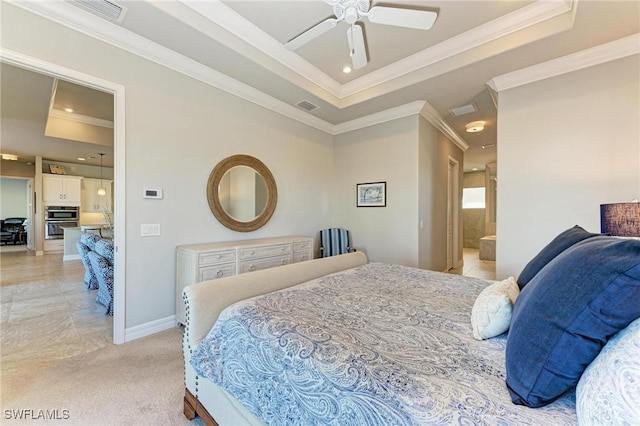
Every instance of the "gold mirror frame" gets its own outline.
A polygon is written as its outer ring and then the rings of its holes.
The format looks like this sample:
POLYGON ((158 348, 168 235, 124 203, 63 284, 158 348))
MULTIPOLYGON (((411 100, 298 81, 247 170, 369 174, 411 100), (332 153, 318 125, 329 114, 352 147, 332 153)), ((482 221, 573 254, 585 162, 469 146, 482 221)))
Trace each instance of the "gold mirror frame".
POLYGON ((216 218, 227 228, 240 232, 248 232, 256 230, 260 228, 266 224, 274 213, 277 202, 277 189, 275 180, 272 174, 265 164, 258 159, 248 155, 234 155, 220 161, 214 168, 209 177, 207 185, 207 196, 209 207, 216 218), (267 198, 266 205, 262 212, 254 219, 246 222, 239 221, 230 216, 225 210, 220 202, 219 191, 220 182, 225 174, 232 168, 237 166, 247 166, 253 169, 264 179, 267 190, 267 198))

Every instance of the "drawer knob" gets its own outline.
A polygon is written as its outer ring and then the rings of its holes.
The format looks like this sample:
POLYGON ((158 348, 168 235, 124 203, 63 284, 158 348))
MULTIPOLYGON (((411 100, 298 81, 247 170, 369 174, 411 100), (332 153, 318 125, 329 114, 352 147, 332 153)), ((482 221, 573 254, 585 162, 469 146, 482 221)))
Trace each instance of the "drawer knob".
POLYGON ((255 253, 256 252, 252 251, 248 253, 251 255, 254 255, 255 253))
POLYGON ((219 277, 221 277, 225 274, 224 273, 222 270, 218 270, 216 274, 218 278, 219 277))
POLYGON ((250 270, 248 271, 254 271, 256 269, 255 265, 250 265, 248 269, 250 270))
POLYGON ((285 263, 286 265, 286 259, 282 259, 281 263, 284 265, 285 263))

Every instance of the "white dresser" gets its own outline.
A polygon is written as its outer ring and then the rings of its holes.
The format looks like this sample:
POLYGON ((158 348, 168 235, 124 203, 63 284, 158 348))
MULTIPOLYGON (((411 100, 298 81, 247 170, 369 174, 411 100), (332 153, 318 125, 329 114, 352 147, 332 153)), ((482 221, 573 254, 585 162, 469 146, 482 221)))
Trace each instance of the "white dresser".
POLYGON ((177 247, 176 260, 176 321, 181 324, 185 324, 185 311, 182 293, 184 287, 193 283, 225 277, 313 259, 314 251, 314 241, 312 237, 292 236, 238 241, 182 245, 177 247))

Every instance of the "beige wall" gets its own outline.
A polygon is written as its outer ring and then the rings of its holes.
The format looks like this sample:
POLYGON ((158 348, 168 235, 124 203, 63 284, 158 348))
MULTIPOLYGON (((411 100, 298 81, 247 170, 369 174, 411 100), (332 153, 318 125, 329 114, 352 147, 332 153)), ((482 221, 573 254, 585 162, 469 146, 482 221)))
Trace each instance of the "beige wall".
POLYGON ((243 239, 292 234, 313 235, 329 222, 329 186, 332 158, 332 140, 331 136, 116 48, 3 3, 2 8, 2 47, 123 85, 126 91, 126 224, 116 224, 126 236, 126 328, 132 327, 171 316, 175 311, 175 246, 186 243, 243 239), (240 153, 252 155, 262 160, 272 171, 279 189, 278 206, 270 222, 261 230, 251 233, 238 233, 224 228, 210 212, 206 197, 207 177, 216 163, 227 156, 240 153), (162 235, 158 237, 140 237, 140 224, 160 223, 162 235), (143 187, 163 188, 164 200, 142 199, 143 187))
MULTIPOLYGON (((443 271, 447 269, 447 231, 448 171, 450 158, 458 163, 458 184, 457 195, 459 209, 461 205, 463 170, 463 152, 424 118, 420 115, 419 126, 418 164, 419 176, 419 188, 418 192, 419 200, 418 224, 419 240, 419 268, 443 271)), ((462 262, 462 231, 457 232, 457 253, 453 253, 453 267, 462 262)), ((462 221, 462 214, 459 210, 457 228, 461 231, 462 221)))
POLYGON ((558 233, 577 224, 592 232, 599 232, 599 204, 628 201, 640 197, 640 55, 629 57, 498 93, 498 173, 500 185, 497 194, 497 277, 517 276, 528 261, 558 233))
MULTIPOLYGON (((449 158, 457 160, 462 171, 462 151, 458 148, 424 118, 416 115, 335 136, 332 211, 332 226, 344 227, 352 231, 355 247, 364 250, 371 261, 393 263, 441 271, 446 269, 447 178, 449 158), (356 183, 387 181, 387 206, 383 208, 356 208, 356 183)), ((462 234, 459 237, 457 260, 462 258, 462 234)), ((462 175, 460 171, 459 181, 461 185, 462 175)))
POLYGON ((352 233, 353 244, 356 248, 364 250, 371 261, 397 263, 413 266, 418 266, 418 239, 417 160, 416 156, 418 135, 417 116, 400 119, 335 136, 332 187, 332 220, 330 225, 349 229, 352 233), (387 207, 356 207, 356 183, 387 181, 387 207))
POLYGON ((35 164, 28 164, 20 161, 6 160, 0 160, 0 175, 4 176, 27 177, 31 177, 31 178, 35 176, 35 164))

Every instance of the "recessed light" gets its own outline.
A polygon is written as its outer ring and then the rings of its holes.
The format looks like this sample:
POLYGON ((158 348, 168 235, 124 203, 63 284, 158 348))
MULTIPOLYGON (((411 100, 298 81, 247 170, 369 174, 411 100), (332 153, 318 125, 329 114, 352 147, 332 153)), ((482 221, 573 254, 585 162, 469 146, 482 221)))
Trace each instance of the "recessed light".
POLYGON ((483 130, 484 130, 485 121, 476 121, 474 122, 468 123, 465 127, 467 132, 479 132, 483 130))
POLYGON ((347 74, 351 72, 352 70, 352 69, 349 65, 345 65, 342 69, 343 74, 344 73, 348 73, 347 74))
POLYGON ((83 157, 78 157, 77 160, 81 161, 85 161, 86 159, 83 157))
POLYGON ((65 109, 63 110, 69 113, 73 113, 74 111, 74 109, 70 107, 66 107, 62 108, 65 109))

